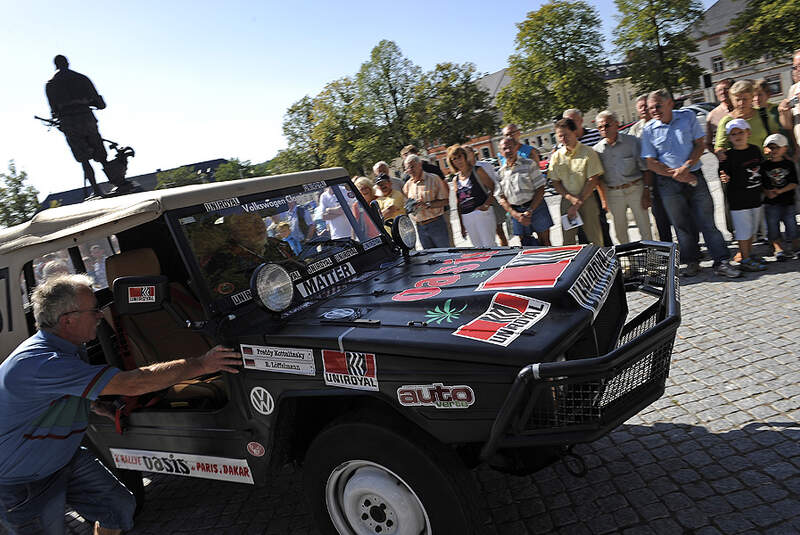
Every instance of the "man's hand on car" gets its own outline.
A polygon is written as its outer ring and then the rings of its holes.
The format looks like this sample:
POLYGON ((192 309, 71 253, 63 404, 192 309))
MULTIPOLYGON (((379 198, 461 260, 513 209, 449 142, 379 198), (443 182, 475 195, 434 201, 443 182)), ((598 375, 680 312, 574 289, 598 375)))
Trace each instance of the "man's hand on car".
POLYGON ((229 373, 238 373, 237 367, 241 365, 241 354, 230 348, 219 345, 211 349, 203 355, 198 358, 203 370, 202 375, 211 374, 221 370, 229 373))

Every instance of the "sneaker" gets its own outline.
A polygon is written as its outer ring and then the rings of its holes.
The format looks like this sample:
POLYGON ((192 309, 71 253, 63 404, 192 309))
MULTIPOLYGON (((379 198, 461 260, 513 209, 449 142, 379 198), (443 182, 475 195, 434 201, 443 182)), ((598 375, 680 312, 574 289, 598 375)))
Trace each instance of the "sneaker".
POLYGON ((698 274, 700 270, 700 266, 698 262, 689 262, 686 266, 681 272, 681 276, 688 277, 693 277, 698 274))
POLYGON ((795 254, 793 252, 789 251, 780 251, 775 254, 775 256, 777 261, 779 262, 783 262, 794 259, 795 258, 795 254))
POLYGON ((714 266, 714 273, 717 275, 730 278, 737 278, 741 276, 741 271, 735 267, 731 265, 729 261, 723 259, 718 265, 714 266))
POLYGON ((759 263, 756 259, 752 257, 748 257, 740 262, 739 267, 740 270, 750 272, 757 272, 767 270, 766 265, 759 263))

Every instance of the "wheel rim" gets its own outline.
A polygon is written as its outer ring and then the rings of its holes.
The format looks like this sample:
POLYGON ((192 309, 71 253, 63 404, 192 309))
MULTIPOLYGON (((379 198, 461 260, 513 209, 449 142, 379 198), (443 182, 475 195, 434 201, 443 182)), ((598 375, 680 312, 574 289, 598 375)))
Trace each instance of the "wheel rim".
POLYGON ((326 504, 332 523, 341 535, 431 535, 432 531, 427 513, 420 499, 409 485, 395 473, 383 466, 370 461, 356 460, 343 463, 334 469, 327 480, 325 491, 326 504))

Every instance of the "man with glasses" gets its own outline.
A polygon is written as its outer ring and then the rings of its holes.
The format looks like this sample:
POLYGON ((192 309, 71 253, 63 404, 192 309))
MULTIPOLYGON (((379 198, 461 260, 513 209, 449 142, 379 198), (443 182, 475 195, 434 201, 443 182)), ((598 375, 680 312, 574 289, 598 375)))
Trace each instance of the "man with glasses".
POLYGON ((135 498, 86 448, 80 446, 88 424, 89 410, 108 415, 96 401, 101 395, 121 395, 134 396, 163 389, 185 380, 220 371, 236 373, 242 357, 230 349, 217 346, 198 358, 181 359, 125 371, 106 365, 89 365, 84 344, 94 339, 101 315, 92 289, 93 279, 86 275, 61 275, 42 282, 30 296, 38 332, 20 344, 0 366, 0 524, 11 533, 62 533, 67 503, 84 518, 94 523, 94 534, 114 534, 132 528, 135 498))
POLYGON ((601 182, 606 191, 607 206, 612 216, 617 238, 620 243, 626 243, 630 241, 628 230, 627 209, 631 209, 642 240, 652 240, 649 212, 650 202, 651 176, 645 177, 646 164, 640 159, 641 149, 640 140, 636 137, 619 132, 619 121, 613 112, 606 110, 596 116, 595 123, 604 138, 593 147, 600 157, 604 171, 601 182))
MULTIPOLYGON (((533 160, 538 166, 539 160, 539 153, 530 145, 520 141, 521 133, 519 127, 514 123, 506 125, 502 130, 503 137, 510 137, 515 142, 518 147, 518 156, 524 158, 533 160)), ((498 160, 501 165, 505 164, 505 157, 501 151, 498 155, 498 160)))
POLYGON ((394 190, 392 182, 388 175, 382 174, 376 179, 375 184, 381 192, 383 196, 376 198, 381 209, 381 214, 384 220, 391 219, 406 213, 405 206, 406 199, 402 192, 394 190))

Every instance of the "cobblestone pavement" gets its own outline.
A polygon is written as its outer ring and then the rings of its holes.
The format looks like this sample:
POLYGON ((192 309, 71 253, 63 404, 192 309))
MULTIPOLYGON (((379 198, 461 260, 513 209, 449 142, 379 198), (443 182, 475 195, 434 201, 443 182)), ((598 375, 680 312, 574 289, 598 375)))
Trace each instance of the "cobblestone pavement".
MULTIPOLYGON (((555 533, 569 534, 632 533, 696 534, 701 535, 741 533, 787 534, 800 532, 800 353, 797 347, 800 339, 800 261, 770 264, 769 271, 727 281, 713 276, 707 266, 699 276, 682 280, 683 323, 678 332, 666 394, 653 405, 599 441, 575 448, 585 459, 590 471, 585 478, 572 477, 560 463, 527 477, 508 476, 485 468, 475 470, 498 534, 555 533)), ((288 467, 266 488, 192 479, 155 476, 147 487, 147 504, 131 534, 216 534, 225 533, 306 534, 317 533, 304 507, 300 471, 288 467)), ((91 532, 85 522, 69 516, 70 533, 83 534, 91 532)))

